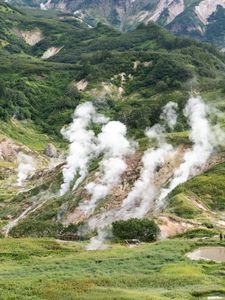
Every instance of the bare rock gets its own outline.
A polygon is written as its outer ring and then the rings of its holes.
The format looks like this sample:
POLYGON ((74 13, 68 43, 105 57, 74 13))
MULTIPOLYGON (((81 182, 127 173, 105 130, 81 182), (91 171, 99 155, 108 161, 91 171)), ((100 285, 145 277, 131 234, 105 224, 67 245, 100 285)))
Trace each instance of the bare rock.
POLYGON ((54 158, 58 157, 58 153, 56 147, 52 144, 49 143, 45 149, 44 150, 44 154, 49 157, 54 158))
POLYGON ((12 162, 16 160, 17 154, 20 150, 21 147, 20 146, 16 144, 12 141, 9 139, 5 138, 0 141, 0 160, 2 160, 12 162))

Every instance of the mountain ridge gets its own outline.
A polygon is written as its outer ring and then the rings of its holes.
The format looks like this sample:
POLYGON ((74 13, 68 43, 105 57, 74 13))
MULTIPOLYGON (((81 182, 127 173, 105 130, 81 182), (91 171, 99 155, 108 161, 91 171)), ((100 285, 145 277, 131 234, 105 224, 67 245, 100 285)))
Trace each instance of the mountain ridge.
POLYGON ((65 13, 68 13, 81 22, 85 22, 94 27, 98 22, 102 22, 106 24, 122 31, 127 31, 132 30, 142 22, 146 24, 150 21, 156 22, 165 27, 174 33, 180 35, 188 35, 203 41, 212 42, 218 45, 222 50, 225 46, 224 37, 224 21, 221 16, 225 10, 225 0, 219 0, 213 1, 207 0, 192 0, 188 1, 180 0, 151 0, 133 1, 129 0, 117 1, 113 0, 95 1, 79 0, 81 1, 66 1, 68 0, 42 2, 42 1, 11 0, 12 5, 25 6, 36 8, 40 8, 43 10, 56 9, 65 13), (213 29, 214 34, 213 38, 210 33, 213 29))

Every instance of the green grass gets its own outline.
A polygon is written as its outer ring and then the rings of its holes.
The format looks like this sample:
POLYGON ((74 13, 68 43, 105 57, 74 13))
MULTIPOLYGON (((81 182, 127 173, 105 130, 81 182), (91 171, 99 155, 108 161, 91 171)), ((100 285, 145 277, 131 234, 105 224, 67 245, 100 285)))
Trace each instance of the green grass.
POLYGON ((213 210, 219 211, 223 211, 225 208, 225 183, 224 179, 225 173, 225 163, 221 163, 212 168, 208 171, 202 174, 191 179, 185 183, 179 186, 171 193, 170 198, 173 207, 173 202, 174 197, 179 197, 179 194, 182 193, 182 197, 183 199, 191 194, 200 201, 204 203, 205 206, 213 210))
POLYGON ((156 299, 160 300, 169 299, 202 299, 212 292, 223 293, 225 280, 221 275, 225 265, 206 262, 195 262, 186 258, 185 253, 196 247, 205 244, 217 244, 217 241, 169 240, 152 244, 144 244, 132 249, 121 245, 112 245, 110 249, 103 251, 88 251, 83 250, 84 243, 58 243, 54 240, 40 239, 0 239, 1 255, 0 274, 1 278, 0 289, 1 299, 47 299, 88 299, 105 299, 156 299), (192 296, 198 293, 198 297, 192 296))
POLYGON ((60 147, 62 143, 55 143, 55 140, 54 140, 46 134, 43 134, 38 128, 35 124, 30 121, 22 121, 12 120, 6 123, 4 122, 0 122, 0 138, 4 136, 10 137, 11 138, 15 141, 24 145, 30 148, 35 151, 43 151, 48 143, 52 143, 56 144, 56 146, 60 147))
POLYGON ((173 213, 179 216, 180 217, 191 219, 197 216, 201 211, 201 210, 194 205, 193 204, 191 200, 185 194, 181 193, 179 193, 170 199, 169 207, 168 210, 167 208, 168 212, 173 213))

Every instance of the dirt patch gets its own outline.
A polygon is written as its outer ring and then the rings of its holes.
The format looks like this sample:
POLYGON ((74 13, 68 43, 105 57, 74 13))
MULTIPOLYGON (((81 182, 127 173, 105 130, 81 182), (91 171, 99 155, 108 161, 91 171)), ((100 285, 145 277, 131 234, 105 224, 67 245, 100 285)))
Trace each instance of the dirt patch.
POLYGON ((88 84, 88 82, 84 79, 80 80, 79 82, 75 83, 76 88, 80 91, 84 91, 86 88, 88 84))
POLYGON ((182 145, 178 147, 175 155, 171 155, 171 157, 168 157, 166 162, 161 166, 160 166, 155 175, 155 184, 158 188, 159 187, 163 185, 169 180, 171 179, 174 173, 174 170, 176 170, 182 162, 183 160, 183 156, 185 152, 189 147, 185 145, 182 145))
POLYGON ((49 59, 49 58, 54 56, 60 52, 62 50, 63 46, 61 47, 51 47, 46 50, 43 54, 41 58, 47 60, 45 59, 49 59))
POLYGON ((23 31, 18 29, 15 30, 17 36, 21 37, 25 42, 31 46, 33 46, 37 44, 39 42, 44 38, 42 31, 39 29, 35 29, 27 31, 23 31))
POLYGON ((158 224, 160 228, 160 231, 161 239, 163 239, 174 236, 178 234, 182 233, 188 229, 193 228, 196 224, 189 222, 187 222, 181 219, 164 215, 160 215, 158 219, 158 224))
POLYGON ((140 61, 134 61, 133 64, 133 70, 136 71, 138 67, 141 63, 140 61))

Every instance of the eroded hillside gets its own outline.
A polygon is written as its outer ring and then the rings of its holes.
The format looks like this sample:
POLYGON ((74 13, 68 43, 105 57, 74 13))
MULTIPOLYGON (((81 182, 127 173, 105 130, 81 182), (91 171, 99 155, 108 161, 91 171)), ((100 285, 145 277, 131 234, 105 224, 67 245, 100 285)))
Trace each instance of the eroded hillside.
MULTIPOLYGON (((133 32, 121 33, 100 24, 94 28, 90 28, 74 19, 63 18, 59 19, 28 16, 2 3, 0 14, 1 28, 0 102, 1 106, 0 141, 0 212, 2 233, 17 236, 60 236, 68 225, 82 223, 82 229, 89 219, 91 225, 111 218, 113 214, 120 216, 120 208, 141 176, 147 179, 146 190, 131 208, 138 208, 138 202, 144 197, 151 202, 142 216, 155 217, 160 226, 162 238, 171 236, 191 228, 212 227, 217 230, 225 226, 223 213, 224 207, 223 181, 224 175, 224 142, 223 138, 224 124, 224 80, 225 60, 223 55, 213 47, 185 38, 179 38, 170 34, 155 24, 141 25, 133 32), (90 147, 83 148, 92 158, 85 161, 85 170, 75 190, 70 190, 79 175, 74 172, 70 180, 65 193, 60 192, 65 181, 65 167, 70 156, 70 143, 77 142, 75 149, 80 145, 76 139, 76 135, 71 139, 67 129, 77 130, 72 127, 73 113, 78 106, 90 102, 98 114, 104 114, 104 121, 97 115, 88 126, 88 136, 83 136, 83 143, 96 138, 114 127, 103 129, 110 121, 120 125, 117 133, 129 142, 123 150, 123 154, 108 148, 103 142, 96 153, 90 147), (217 144, 212 147, 202 163, 195 162, 195 171, 191 170, 184 182, 174 188, 167 196, 165 206, 156 209, 155 204, 160 197, 160 190, 169 188, 177 169, 186 161, 185 155, 194 149, 196 141, 189 137, 190 121, 184 113, 191 92, 198 98, 195 93, 201 95, 210 112, 204 120, 214 128, 221 127, 221 131, 212 131, 214 139, 203 139, 200 143, 216 140, 217 144), (152 173, 142 173, 145 162, 143 158, 153 151, 158 151, 163 143, 163 160, 153 165, 152 173), (173 128, 163 123, 162 110, 170 102, 176 108, 177 118, 173 128), (89 183, 89 192, 100 183, 104 185, 103 194, 89 211, 83 211, 83 204, 91 202, 91 194, 86 190, 89 183), (164 126, 163 133, 159 131, 157 138, 162 137, 157 143, 145 136, 146 129, 153 128, 157 124, 164 126), (105 169, 109 163, 111 172, 119 160, 120 166, 111 176, 105 169), (147 188, 154 184, 154 193, 147 188), (113 181, 115 174, 119 174, 117 180, 113 181)), ((85 230, 84 238, 94 234, 85 230)), ((110 130, 109 137, 114 137, 110 130)))

